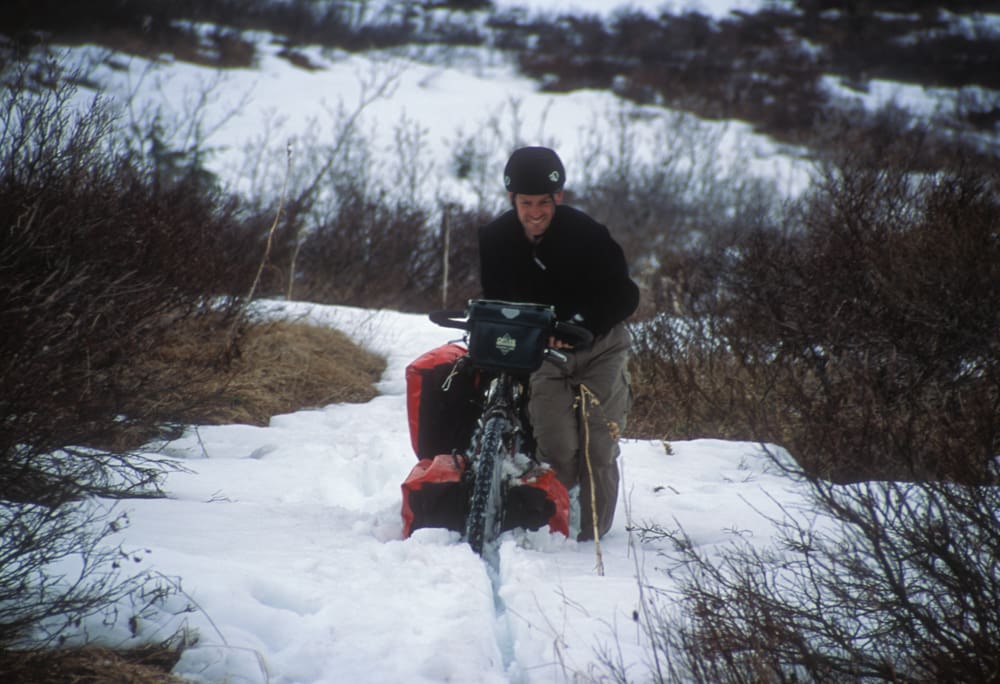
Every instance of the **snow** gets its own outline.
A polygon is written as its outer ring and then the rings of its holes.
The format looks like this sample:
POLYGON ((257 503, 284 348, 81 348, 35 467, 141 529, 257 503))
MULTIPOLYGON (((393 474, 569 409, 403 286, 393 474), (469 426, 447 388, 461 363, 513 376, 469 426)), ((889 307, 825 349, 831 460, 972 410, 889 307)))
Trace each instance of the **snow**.
MULTIPOLYGON (((139 565, 183 587, 160 612, 139 622, 136 635, 122 622, 85 624, 89 637, 114 646, 166 639, 182 625, 198 633, 198 643, 185 651, 174 672, 195 682, 299 684, 413 682, 571 682, 595 679, 600 651, 617 653, 638 682, 649 672, 649 639, 634 615, 642 612, 640 586, 673 587, 656 544, 640 544, 627 530, 631 521, 684 530, 698 546, 710 551, 735 535, 765 545, 775 534, 768 517, 804 504, 803 486, 774 466, 758 444, 708 440, 679 442, 623 440, 621 498, 614 527, 602 543, 604 576, 595 571, 595 547, 543 532, 507 534, 495 574, 450 531, 424 529, 403 540, 399 486, 415 462, 406 428, 404 368, 414 357, 454 337, 422 316, 292 302, 268 302, 272 315, 286 315, 342 330, 389 362, 375 399, 365 404, 333 405, 274 417, 268 426, 193 426, 161 451, 186 466, 167 477, 167 499, 119 502, 132 524, 109 540, 135 550, 139 565)), ((548 95, 517 74, 500 53, 468 50, 453 69, 399 53, 351 55, 306 47, 316 71, 293 68, 263 36, 257 67, 219 74, 187 64, 131 59, 121 70, 99 65, 96 77, 138 116, 160 106, 183 125, 199 114, 198 90, 210 90, 204 130, 208 144, 221 151, 208 163, 226 184, 246 192, 259 192, 267 175, 279 175, 288 141, 303 149, 327 133, 339 106, 351 111, 377 80, 391 76, 390 88, 365 109, 359 127, 374 134, 380 154, 392 158, 395 127, 402 121, 422 132, 422 153, 431 165, 429 195, 473 200, 468 187, 449 181, 448 163, 458 135, 496 138, 497 170, 513 141, 556 145, 572 174, 588 132, 605 124, 624 103, 609 93, 586 91, 548 95), (249 147, 265 155, 264 165, 251 173, 244 154, 249 147)), ((753 133, 747 125, 731 122, 719 126, 719 150, 702 150, 728 169, 744 162, 793 196, 806 185, 809 171, 797 154, 753 133)), ((718 0, 669 4, 650 0, 629 5, 653 12, 663 7, 724 15, 727 11, 765 6, 767 1, 718 0)), ((649 137, 678 114, 653 107, 635 108, 638 132, 649 137)), ((609 11, 618 6, 598 0, 534 3, 536 9, 609 11)), ((102 62, 101 50, 87 47, 70 49, 80 58, 102 62)), ((891 95, 920 103, 923 93, 908 89, 891 95)), ((877 82, 866 105, 886 95, 877 82)), ((501 1, 500 7, 532 5, 501 1)))
MULTIPOLYGON (((767 517, 802 497, 799 486, 773 466, 758 444, 707 440, 671 443, 625 440, 622 445, 623 486, 614 528, 601 542, 605 575, 596 574, 594 544, 572 541, 547 531, 506 533, 496 574, 449 530, 423 529, 402 540, 400 485, 415 462, 406 422, 404 368, 414 357, 454 336, 420 315, 300 303, 267 302, 271 313, 340 329, 388 360, 378 397, 365 404, 334 405, 274 417, 268 426, 193 426, 161 452, 181 460, 187 471, 169 475, 166 499, 127 501, 131 525, 112 540, 144 551, 142 567, 181 581, 184 593, 175 600, 177 612, 189 602, 198 609, 173 616, 162 612, 141 625, 137 640, 162 640, 181 624, 198 631, 199 643, 185 652, 174 673, 198 682, 332 683, 337 682, 572 682, 593 672, 601 650, 615 649, 636 674, 646 671, 648 639, 632 617, 639 609, 639 583, 668 589, 672 580, 658 571, 657 547, 639 545, 626 529, 628 521, 683 528, 700 546, 711 549, 738 531, 764 543, 772 533, 767 517)), ((87 626, 91 636, 116 645, 133 642, 123 627, 87 626)))
MULTIPOLYGON (((250 195, 280 187, 286 164, 286 150, 292 146, 292 172, 304 170, 309 153, 335 142, 339 123, 356 112, 355 129, 372 142, 373 163, 381 170, 397 164, 423 168, 417 193, 422 200, 474 204, 482 192, 493 193, 489 183, 499 184, 499 172, 485 179, 457 180, 452 169, 455 153, 469 137, 491 157, 491 167, 500 170, 511 148, 520 144, 544 144, 557 149, 569 169, 568 188, 602 131, 618 127, 626 111, 637 162, 654 162, 653 155, 664 148, 663 130, 676 130, 672 137, 699 139, 705 147, 697 153, 724 168, 773 179, 779 189, 794 196, 807 186, 809 174, 804 151, 779 145, 742 122, 706 121, 657 106, 639 106, 606 91, 580 90, 564 93, 543 93, 537 83, 519 74, 507 54, 491 48, 454 48, 437 46, 351 53, 308 45, 298 49, 316 69, 294 68, 280 53, 284 47, 266 33, 255 35, 256 63, 252 69, 213 70, 164 58, 154 60, 116 55, 113 68, 104 50, 91 46, 68 49, 96 82, 126 109, 122 129, 132 119, 149 120, 157 110, 174 149, 190 145, 196 135, 203 137, 202 147, 210 151, 204 165, 233 190, 250 195), (400 132, 411 141, 405 149, 400 148, 400 132)), ((546 11, 579 4, 609 12, 620 4, 592 2, 538 5, 546 11)), ((726 7, 753 8, 760 1, 700 3, 720 15, 726 7)), ((647 1, 628 5, 654 14, 664 3, 647 1)), ((82 89, 79 101, 88 105, 93 94, 82 89)), ((498 7, 524 6, 528 3, 499 3, 498 7)))
POLYGON ((533 8, 554 14, 573 13, 585 13, 606 15, 624 8, 642 11, 651 16, 657 16, 662 10, 674 13, 696 12, 710 17, 721 18, 735 11, 754 12, 769 6, 782 6, 789 7, 793 5, 791 1, 771 0, 683 0, 678 1, 652 0, 626 0, 622 2, 610 2, 606 0, 551 0, 547 2, 527 2, 515 0, 502 0, 494 3, 498 9, 507 9, 515 7, 533 8))
MULTIPOLYGON (((584 161, 618 148, 621 122, 627 119, 634 163, 661 163, 664 148, 689 156, 690 165, 716 164, 719 174, 768 179, 779 193, 795 198, 808 187, 812 169, 807 150, 776 143, 744 122, 703 120, 658 106, 633 104, 610 92, 584 89, 563 93, 542 92, 538 83, 519 74, 507 53, 492 48, 410 47, 354 54, 310 45, 296 48, 315 68, 297 68, 281 55, 283 44, 267 33, 250 34, 257 52, 253 68, 214 70, 162 57, 156 60, 114 55, 92 45, 67 49, 72 58, 123 107, 122 131, 133 121, 150 121, 156 111, 173 149, 185 149, 200 137, 206 167, 227 187, 246 195, 277 194, 289 164, 292 178, 308 175, 313 156, 333 147, 346 120, 371 144, 371 172, 380 176, 413 173, 415 199, 433 205, 451 202, 473 207, 484 196, 499 197, 499 172, 510 150, 518 144, 542 144, 556 148, 568 168, 568 189, 583 175, 584 161), (471 139, 496 173, 463 181, 454 176, 455 153, 471 139)), ((954 110, 957 99, 976 96, 987 102, 995 93, 978 89, 944 89, 871 81, 865 94, 852 91, 831 75, 823 85, 837 99, 861 103, 871 111, 891 101, 921 117, 954 110)), ((625 6, 647 12, 695 10, 719 18, 734 10, 747 11, 781 5, 772 0, 712 0, 666 3, 656 0, 622 3, 597 0, 563 0, 555 2, 496 2, 498 10, 521 8, 528 12, 587 11, 609 14, 625 6)), ((984 15, 984 30, 995 30, 994 15, 984 15)), ((82 88, 79 102, 88 105, 93 94, 82 88)), ((997 137, 991 133, 983 143, 995 147, 997 137)), ((397 183, 400 193, 412 190, 397 183)))

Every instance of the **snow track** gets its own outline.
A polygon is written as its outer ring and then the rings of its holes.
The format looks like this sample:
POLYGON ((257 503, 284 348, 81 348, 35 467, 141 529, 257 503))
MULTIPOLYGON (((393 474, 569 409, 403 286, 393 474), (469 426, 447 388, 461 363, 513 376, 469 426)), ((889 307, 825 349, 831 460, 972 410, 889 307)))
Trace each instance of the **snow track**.
MULTIPOLYGON (((635 557, 629 551, 622 505, 611 533, 603 542, 605 577, 596 576, 593 547, 542 531, 503 535, 494 572, 451 531, 420 529, 409 539, 401 540, 400 485, 414 463, 405 416, 404 366, 419 354, 448 340, 450 334, 418 316, 335 307, 274 304, 284 314, 338 327, 389 361, 378 398, 363 405, 337 405, 275 417, 269 427, 227 426, 193 428, 164 449, 191 470, 168 478, 169 499, 125 502, 133 525, 119 535, 124 547, 145 549, 142 566, 182 580, 183 591, 158 615, 147 615, 133 639, 127 624, 86 624, 87 631, 116 646, 166 638, 182 624, 198 632, 199 644, 185 652, 174 672, 197 682, 294 684, 471 682, 531 684, 588 681, 599 674, 598 651, 617 652, 641 681, 647 660, 647 639, 632 617, 639 604, 635 557)), ((725 540, 727 527, 748 530, 763 542, 771 529, 755 510, 776 510, 769 494, 788 504, 790 481, 770 472, 756 445, 707 441, 673 444, 670 455, 659 442, 623 442, 624 495, 636 520, 681 521, 696 543, 711 545, 725 540)), ((655 548, 638 561, 646 582, 669 588, 670 580, 658 572, 655 548)))

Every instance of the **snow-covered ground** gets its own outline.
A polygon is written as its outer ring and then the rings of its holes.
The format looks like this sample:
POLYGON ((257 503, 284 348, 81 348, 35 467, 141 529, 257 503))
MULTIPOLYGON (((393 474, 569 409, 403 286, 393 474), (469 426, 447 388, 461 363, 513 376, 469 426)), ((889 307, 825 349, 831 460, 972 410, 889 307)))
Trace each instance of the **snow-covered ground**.
MULTIPOLYGON (((138 552, 143 567, 181 581, 183 589, 156 618, 136 624, 86 624, 87 635, 115 646, 165 639, 183 624, 198 631, 198 644, 186 650, 175 672, 196 681, 213 683, 570 682, 591 680, 600 650, 618 653, 636 681, 644 681, 650 655, 643 625, 635 621, 641 584, 671 588, 655 546, 642 546, 625 531, 629 520, 682 528, 704 549, 724 542, 735 530, 764 545, 774 535, 766 515, 801 502, 802 488, 773 467, 756 444, 703 440, 688 442, 625 441, 622 446, 623 487, 615 527, 602 544, 605 575, 596 574, 594 547, 539 532, 505 539, 496 576, 450 531, 420 530, 408 540, 401 539, 400 484, 416 461, 410 447, 405 411, 404 368, 414 357, 452 337, 420 316, 294 303, 273 303, 274 310, 338 328, 389 360, 377 399, 358 405, 336 405, 274 417, 269 426, 194 427, 164 449, 189 469, 169 476, 166 499, 119 502, 132 524, 112 540, 138 552)), ((282 174, 286 146, 329 142, 338 107, 350 112, 381 82, 387 89, 364 107, 359 125, 387 158, 398 153, 394 134, 401 126, 419 133, 421 158, 432 164, 430 195, 469 200, 470 188, 450 179, 449 163, 458 138, 497 132, 498 166, 514 141, 555 145, 567 162, 570 188, 584 141, 626 105, 607 92, 541 93, 536 84, 517 75, 503 55, 487 50, 466 51, 449 67, 397 53, 353 55, 305 47, 304 51, 319 70, 301 70, 277 55, 278 47, 262 36, 257 68, 217 73, 187 64, 127 60, 113 70, 95 47, 73 48, 73 54, 105 63, 95 72, 110 94, 130 103, 133 117, 161 105, 181 139, 199 115, 206 144, 219 151, 208 163, 225 183, 250 193, 262 187, 261 175, 282 174), (260 152, 264 165, 251 173, 246 150, 260 152)), ((807 184, 808 167, 799 157, 738 123, 703 125, 718 128, 716 155, 724 169, 742 164, 794 195, 807 184)), ((710 0, 672 4, 647 0, 632 7, 694 9, 715 15, 769 4, 766 0, 710 0)), ((651 137, 678 114, 654 108, 635 109, 638 134, 651 137)), ((613 5, 595 0, 568 0, 558 3, 496 3, 551 9, 607 10, 613 5)), ((888 88, 876 88, 864 102, 874 108, 888 88)), ((907 88, 907 101, 922 94, 907 88)))
MULTIPOLYGON (((648 638, 633 613, 640 611, 639 584, 671 588, 655 546, 643 546, 626 531, 628 521, 683 528, 703 549, 722 543, 736 530, 764 544, 772 537, 766 516, 802 500, 802 489, 774 467, 756 444, 706 440, 670 443, 626 440, 622 445, 623 487, 614 529, 601 543, 605 575, 596 573, 595 547, 546 532, 509 533, 501 548, 498 575, 448 530, 423 529, 402 540, 400 484, 415 463, 406 422, 404 368, 419 354, 453 337, 420 315, 290 303, 272 303, 275 311, 340 329, 389 360, 377 398, 366 404, 333 405, 274 417, 269 426, 195 426, 163 450, 190 470, 169 476, 166 499, 126 501, 132 525, 115 538, 127 549, 142 549, 142 567, 182 580, 183 593, 170 602, 169 610, 140 624, 138 640, 165 640, 181 623, 198 630, 199 643, 186 651, 174 672, 200 682, 349 683, 420 682, 576 682, 594 677, 600 652, 619 652, 637 681, 644 681, 649 663, 648 638), (189 603, 199 610, 180 613, 189 603)), ((117 645, 133 643, 127 624, 88 626, 89 635, 117 645)))

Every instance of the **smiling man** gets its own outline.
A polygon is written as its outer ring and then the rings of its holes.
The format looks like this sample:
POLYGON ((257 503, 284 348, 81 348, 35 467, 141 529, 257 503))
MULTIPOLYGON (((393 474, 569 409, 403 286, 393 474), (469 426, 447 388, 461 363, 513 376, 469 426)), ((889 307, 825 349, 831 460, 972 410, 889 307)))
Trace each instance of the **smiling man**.
POLYGON ((540 459, 552 466, 561 482, 578 498, 581 516, 579 539, 593 539, 590 484, 593 480, 598 532, 602 537, 612 525, 616 504, 619 478, 617 441, 611 423, 623 431, 631 396, 626 366, 631 338, 623 322, 638 308, 639 290, 630 277, 624 253, 607 228, 583 212, 562 203, 566 169, 555 151, 544 147, 522 147, 512 154, 504 170, 504 184, 513 208, 479 230, 482 293, 485 298, 554 305, 558 318, 586 327, 596 336, 593 345, 587 350, 568 350, 566 363, 550 357, 531 378, 528 410, 540 459), (593 472, 592 478, 584 460, 578 397, 581 384, 596 396, 598 404, 589 408, 589 455, 593 472))

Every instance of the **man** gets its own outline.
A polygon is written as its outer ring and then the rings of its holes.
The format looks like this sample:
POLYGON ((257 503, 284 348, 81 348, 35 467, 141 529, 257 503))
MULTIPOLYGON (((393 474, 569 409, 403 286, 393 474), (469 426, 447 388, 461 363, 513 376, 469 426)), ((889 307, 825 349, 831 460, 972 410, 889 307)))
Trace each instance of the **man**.
POLYGON ((551 357, 531 376, 528 415, 532 424, 539 458, 552 466, 559 480, 574 494, 578 492, 581 517, 578 540, 594 538, 593 509, 597 512, 597 532, 602 537, 612 526, 619 484, 617 431, 623 429, 631 398, 626 365, 631 338, 622 322, 638 308, 639 290, 630 277, 623 251, 605 227, 581 211, 562 204, 565 170, 556 152, 545 147, 524 147, 513 152, 504 170, 504 183, 513 208, 479 230, 482 291, 485 298, 554 305, 558 318, 581 325, 596 335, 591 348, 574 351, 556 339, 553 345, 566 351, 566 364, 551 357), (597 400, 583 403, 589 418, 586 426, 580 425, 582 385, 584 397, 591 391, 597 400), (591 509, 591 480, 596 505, 591 509))

